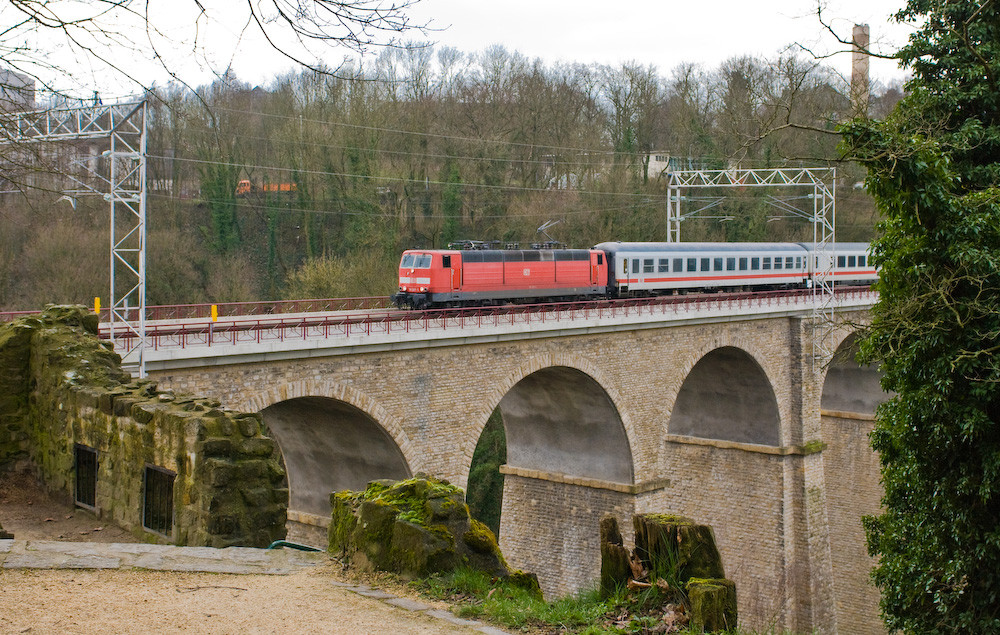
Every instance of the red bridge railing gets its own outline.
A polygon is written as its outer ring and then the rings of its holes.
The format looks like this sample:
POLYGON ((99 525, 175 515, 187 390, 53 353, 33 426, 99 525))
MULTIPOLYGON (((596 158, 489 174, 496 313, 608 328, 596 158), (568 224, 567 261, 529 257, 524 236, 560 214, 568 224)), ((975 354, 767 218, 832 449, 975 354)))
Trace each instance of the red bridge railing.
MULTIPOLYGON (((382 309, 390 309, 392 305, 388 296, 354 298, 290 300, 247 302, 187 304, 146 306, 146 321, 163 320, 210 318, 212 306, 216 306, 219 317, 267 315, 298 313, 343 311, 374 311, 382 309)), ((10 321, 16 318, 39 313, 41 311, 0 311, 0 322, 10 321)), ((101 322, 108 322, 108 308, 102 308, 100 312, 101 322)))
MULTIPOLYGON (((219 317, 271 315, 298 313, 346 311, 372 311, 392 308, 389 296, 331 299, 288 300, 280 301, 220 303, 216 304, 219 317)), ((188 304, 184 305, 155 306, 147 308, 147 321, 160 320, 206 318, 210 318, 212 304, 188 304)))

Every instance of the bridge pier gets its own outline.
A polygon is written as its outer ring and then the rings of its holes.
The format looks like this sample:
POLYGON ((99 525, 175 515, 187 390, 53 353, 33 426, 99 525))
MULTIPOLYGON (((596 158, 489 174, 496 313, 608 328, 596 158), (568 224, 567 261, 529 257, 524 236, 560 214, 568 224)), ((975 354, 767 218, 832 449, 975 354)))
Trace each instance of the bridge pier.
POLYGON ((633 540, 632 516, 636 511, 636 493, 640 488, 652 489, 668 485, 666 481, 635 486, 502 465, 501 471, 504 475, 504 490, 499 541, 503 552, 512 566, 536 573, 546 598, 560 597, 594 585, 600 574, 600 547, 598 527, 601 517, 610 514, 617 517, 626 545, 633 540))

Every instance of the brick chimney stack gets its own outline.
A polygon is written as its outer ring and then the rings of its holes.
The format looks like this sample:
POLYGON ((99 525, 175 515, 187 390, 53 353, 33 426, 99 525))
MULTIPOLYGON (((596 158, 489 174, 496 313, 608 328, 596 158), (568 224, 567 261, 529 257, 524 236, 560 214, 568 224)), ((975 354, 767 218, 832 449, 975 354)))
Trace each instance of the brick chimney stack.
POLYGON ((870 41, 870 29, 868 24, 854 26, 852 36, 853 41, 852 62, 851 92, 850 96, 852 111, 855 116, 867 116, 870 96, 869 67, 869 57, 867 53, 870 41))

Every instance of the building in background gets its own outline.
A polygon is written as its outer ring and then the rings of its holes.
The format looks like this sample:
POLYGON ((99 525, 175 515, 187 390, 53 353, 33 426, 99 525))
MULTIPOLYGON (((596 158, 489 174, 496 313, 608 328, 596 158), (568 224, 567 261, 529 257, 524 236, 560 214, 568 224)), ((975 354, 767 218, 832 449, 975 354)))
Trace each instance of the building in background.
POLYGON ((12 112, 29 111, 35 109, 35 80, 29 76, 7 69, 0 69, 0 112, 12 112))

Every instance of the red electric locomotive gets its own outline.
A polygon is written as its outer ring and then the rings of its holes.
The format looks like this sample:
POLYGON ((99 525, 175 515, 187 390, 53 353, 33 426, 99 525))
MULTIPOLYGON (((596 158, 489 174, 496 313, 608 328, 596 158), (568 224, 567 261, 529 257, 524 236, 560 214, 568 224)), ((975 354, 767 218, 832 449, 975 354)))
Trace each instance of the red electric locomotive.
POLYGON ((404 252, 399 267, 399 292, 391 297, 397 307, 421 308, 496 304, 506 302, 529 302, 540 297, 552 301, 591 298, 605 295, 609 278, 605 253, 596 249, 487 249, 449 250, 409 250, 404 252))

